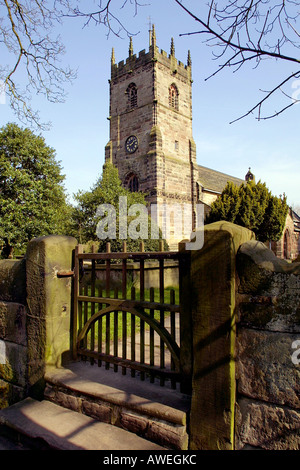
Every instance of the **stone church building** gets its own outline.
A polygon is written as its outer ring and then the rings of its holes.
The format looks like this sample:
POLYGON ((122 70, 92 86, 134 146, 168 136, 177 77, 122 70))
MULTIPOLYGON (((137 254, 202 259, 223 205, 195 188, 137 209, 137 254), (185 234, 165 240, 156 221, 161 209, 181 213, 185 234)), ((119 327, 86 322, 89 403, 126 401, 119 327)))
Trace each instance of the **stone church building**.
MULTIPOLYGON (((132 41, 130 37, 129 54, 126 60, 116 63, 114 49, 111 59, 110 100, 109 120, 110 124, 110 138, 105 148, 105 162, 110 161, 118 168, 119 176, 124 185, 134 191, 143 191, 150 206, 166 205, 176 207, 184 205, 190 207, 192 229, 197 225, 197 205, 203 204, 204 212, 209 211, 210 205, 221 193, 229 180, 239 186, 244 180, 199 165, 196 160, 196 146, 193 138, 192 119, 192 66, 190 52, 188 52, 186 63, 176 60, 174 42, 172 38, 169 54, 157 47, 155 29, 154 25, 149 33, 149 51, 141 50, 138 55, 134 54, 132 41)), ((183 238, 180 234, 176 240, 176 227, 183 222, 177 218, 183 215, 179 213, 170 214, 168 240, 170 247, 183 238)), ((157 222, 161 227, 164 223, 158 217, 157 222)))

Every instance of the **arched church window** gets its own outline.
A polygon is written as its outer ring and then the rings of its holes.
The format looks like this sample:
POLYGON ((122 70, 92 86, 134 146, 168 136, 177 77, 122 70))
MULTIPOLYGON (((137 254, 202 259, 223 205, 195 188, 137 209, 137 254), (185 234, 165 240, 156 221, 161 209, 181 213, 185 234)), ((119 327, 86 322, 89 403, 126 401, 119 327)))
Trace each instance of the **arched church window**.
POLYGON ((169 105, 170 107, 175 109, 178 110, 178 90, 175 84, 172 84, 169 88, 169 105))
POLYGON ((137 107, 137 87, 135 83, 131 83, 128 87, 126 91, 127 97, 128 95, 128 105, 129 109, 133 109, 133 108, 137 107))
POLYGON ((125 184, 130 191, 133 192, 138 192, 139 190, 139 183, 138 178, 135 174, 131 173, 131 174, 127 176, 125 183, 125 184))

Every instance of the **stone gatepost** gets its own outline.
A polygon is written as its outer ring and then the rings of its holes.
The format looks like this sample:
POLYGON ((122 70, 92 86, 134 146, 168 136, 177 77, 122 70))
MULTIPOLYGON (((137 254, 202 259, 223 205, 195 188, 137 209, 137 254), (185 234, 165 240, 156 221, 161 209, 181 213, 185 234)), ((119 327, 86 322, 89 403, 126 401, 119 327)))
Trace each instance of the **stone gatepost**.
POLYGON ((28 314, 27 321, 28 355, 28 391, 30 395, 39 396, 43 389, 45 368, 49 365, 57 367, 61 365, 64 354, 68 354, 70 350, 71 299, 72 277, 60 277, 59 273, 70 271, 72 267, 72 261, 73 251, 78 242, 73 237, 56 236, 46 236, 34 239, 28 244, 26 256, 26 274, 28 314))
POLYGON ((236 254, 239 247, 242 243, 254 238, 254 234, 245 228, 226 222, 220 221, 204 227, 204 246, 200 251, 191 251, 191 297, 193 301, 192 309, 193 323, 193 349, 194 359, 193 364, 192 397, 190 423, 190 450, 232 450, 234 446, 234 414, 236 397, 235 362, 235 279, 236 254))

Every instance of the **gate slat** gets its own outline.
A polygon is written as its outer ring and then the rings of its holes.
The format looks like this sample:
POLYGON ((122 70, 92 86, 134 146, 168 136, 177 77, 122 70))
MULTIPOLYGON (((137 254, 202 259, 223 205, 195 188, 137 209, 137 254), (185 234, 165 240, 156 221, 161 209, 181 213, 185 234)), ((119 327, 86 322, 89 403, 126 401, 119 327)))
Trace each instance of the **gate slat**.
MULTIPOLYGON (((95 263, 96 263, 94 259, 92 261, 91 286, 91 297, 95 297, 95 284, 96 280, 95 263)), ((91 343, 90 347, 93 352, 95 348, 95 325, 93 324, 91 328, 91 343)), ((95 304, 91 302, 91 317, 94 315, 95 311, 95 304)), ((94 244, 92 247, 92 252, 95 253, 96 251, 96 247, 94 244)), ((90 358, 90 362, 92 366, 94 363, 94 358, 90 358)))
MULTIPOLYGON (((114 313, 114 356, 117 357, 118 357, 118 317, 119 313, 118 310, 115 310, 114 313)), ((114 293, 114 297, 117 298, 118 298, 118 289, 116 288, 114 293)), ((114 365, 114 372, 116 372, 118 371, 118 367, 115 363, 114 365)))
MULTIPOLYGON (((164 260, 160 258, 159 263, 159 283, 160 299, 160 303, 164 303, 164 260)), ((164 342, 161 337, 160 342, 160 368, 163 369, 165 368, 165 361, 164 346, 164 342)), ((163 329, 164 326, 164 316, 165 312, 162 308, 160 311, 160 324, 163 329)), ((164 379, 162 376, 160 380, 160 385, 164 386, 164 379)))
MULTIPOLYGON (((135 325, 136 327, 135 319, 135 315, 131 314, 131 361, 135 362, 135 342, 136 330, 135 325)), ((132 287, 131 290, 131 300, 135 300, 136 296, 135 287, 132 287)), ((131 376, 134 377, 135 377, 135 370, 133 369, 131 369, 131 376)))
MULTIPOLYGON (((150 366, 154 366, 155 362, 154 351, 154 331, 152 327, 150 327, 149 337, 150 357, 150 366)), ((154 302, 154 289, 152 286, 150 289, 150 302, 154 302)), ((154 318, 154 309, 150 309, 150 317, 153 318, 154 318)), ((154 374, 151 374, 150 377, 151 384, 152 383, 154 382, 154 374)))
MULTIPOLYGON (((83 307, 83 322, 84 324, 87 322, 88 318, 88 303, 89 302, 85 301, 83 307)), ((83 348, 87 349, 87 340, 88 340, 87 336, 86 336, 83 341, 83 348)), ((88 287, 86 284, 83 289, 84 291, 84 295, 87 296, 88 296, 88 287)), ((85 357, 84 355, 83 360, 86 361, 87 359, 86 355, 85 357)))
MULTIPOLYGON (((145 363, 145 324, 144 320, 140 319, 140 363, 143 364, 145 363)), ((145 300, 145 278, 144 263, 144 259, 140 259, 140 300, 143 301, 145 300)), ((145 379, 145 375, 144 372, 141 372, 140 377, 141 381, 145 379)), ((144 245, 145 244, 141 243, 140 248, 141 252, 145 251, 144 250, 144 245)))
MULTIPOLYGON (((111 260, 110 258, 106 258, 106 295, 109 299, 110 295, 110 274, 111 260)), ((110 253, 110 243, 107 243, 106 246, 107 253, 110 253)))
MULTIPOLYGON (((110 355, 110 315, 109 313, 105 315, 106 319, 106 324, 105 341, 105 347, 106 355, 110 355)), ((107 369, 109 369, 110 365, 109 362, 106 362, 105 367, 107 369)))
MULTIPOLYGON (((127 260, 126 258, 122 260, 122 298, 125 299, 126 299, 127 289, 127 260)), ((123 253, 126 253, 127 251, 127 246, 125 241, 123 244, 123 253)))
MULTIPOLYGON (((171 335, 174 340, 176 340, 176 316, 175 318, 176 313, 175 312, 171 312, 170 315, 171 316, 170 321, 171 335)), ((170 304, 174 305, 175 303, 175 291, 176 290, 172 289, 170 291, 170 304)), ((175 370, 175 366, 173 358, 171 358, 171 370, 175 370)), ((173 389, 176 389, 176 383, 174 380, 170 382, 173 389)))
MULTIPOLYGON (((105 350, 107 355, 111 354, 110 353, 110 314, 106 314, 106 336, 105 340, 106 344, 105 350)), ((109 258, 107 259, 106 260, 106 295, 109 299, 110 297, 110 275, 111 259, 109 258)), ((107 253, 110 253, 110 243, 106 243, 106 249, 107 253)), ((111 363, 107 362, 106 361, 105 368, 109 370, 110 364, 111 363)))
MULTIPOLYGON (((98 321, 98 353, 102 353, 102 328, 103 320, 101 316, 98 321)), ((102 295, 102 288, 100 287, 98 287, 97 291, 98 297, 101 297, 102 295)), ((98 310, 99 312, 102 308, 102 304, 100 303, 98 303, 98 310)), ((102 362, 99 358, 98 362, 98 366, 100 367, 102 366, 102 362)))
MULTIPOLYGON (((123 311, 122 314, 122 358, 125 359, 126 359, 127 355, 127 312, 123 311)), ((126 369, 124 366, 122 369, 122 375, 126 375, 126 369)))

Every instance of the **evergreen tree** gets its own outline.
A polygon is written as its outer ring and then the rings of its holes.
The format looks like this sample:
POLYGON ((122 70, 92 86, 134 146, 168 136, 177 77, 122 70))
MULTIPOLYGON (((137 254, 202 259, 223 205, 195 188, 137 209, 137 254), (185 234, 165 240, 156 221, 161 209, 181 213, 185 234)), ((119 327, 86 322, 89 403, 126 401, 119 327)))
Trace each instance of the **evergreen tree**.
POLYGON ((256 233, 258 232, 260 227, 264 220, 266 210, 268 206, 270 195, 269 191, 264 183, 259 182, 256 184, 253 180, 241 185, 241 186, 238 190, 238 195, 239 207, 235 223, 248 228, 256 233))
POLYGON ((282 199, 274 196, 270 195, 268 206, 267 206, 264 219, 260 227, 259 239, 265 241, 270 240, 277 241, 281 238, 285 225, 288 211, 288 207, 286 201, 286 196, 284 195, 282 199))
MULTIPOLYGON (((128 189, 123 187, 119 177, 117 168, 111 163, 105 163, 102 176, 99 178, 90 191, 80 191, 74 195, 77 205, 74 207, 72 220, 73 234, 81 243, 96 242, 99 244, 99 251, 105 251, 107 242, 111 242, 111 250, 115 252, 122 251, 123 241, 127 241, 127 247, 128 251, 139 251, 139 246, 142 239, 144 241, 145 251, 158 251, 158 239, 151 240, 151 226, 154 222, 147 215, 147 224, 146 237, 142 235, 138 238, 131 238, 129 231, 130 224, 139 218, 139 214, 128 216, 127 210, 135 204, 140 204, 146 208, 146 203, 144 194, 140 192, 132 192, 128 189), (109 205, 114 208, 116 217, 115 220, 116 232, 114 238, 109 236, 105 239, 99 239, 97 236, 97 227, 103 216, 107 217, 106 212, 101 215, 97 214, 99 207, 105 204, 109 205), (127 237, 121 236, 119 229, 121 217, 125 215, 127 219, 127 226, 125 229, 127 237), (123 212, 119 210, 121 197, 126 198, 126 206, 123 212)), ((138 233, 141 228, 137 226, 136 230, 138 233)), ((164 249, 168 248, 166 243, 164 243, 164 249)), ((112 225, 114 220, 111 220, 112 225)))
POLYGON ((231 182, 228 182, 221 195, 211 206, 211 210, 209 214, 209 223, 220 220, 226 220, 233 223, 236 223, 236 219, 238 214, 241 201, 239 195, 239 188, 231 182))
POLYGON ((205 220, 206 224, 221 220, 225 220, 245 227, 251 230, 255 233, 257 239, 264 242, 272 240, 275 241, 280 239, 284 228, 288 209, 286 201, 286 196, 282 199, 272 195, 265 183, 250 181, 243 184, 239 187, 230 182, 228 182, 221 195, 212 205, 211 210, 205 220))
POLYGON ((65 223, 70 212, 66 199, 63 183, 64 177, 61 173, 61 167, 55 159, 55 151, 47 146, 43 137, 35 135, 28 129, 22 129, 15 124, 10 123, 0 129, 0 240, 4 245, 2 257, 7 257, 13 249, 15 254, 25 252, 27 242, 33 238, 44 235, 53 234, 62 234, 66 229, 65 223))

